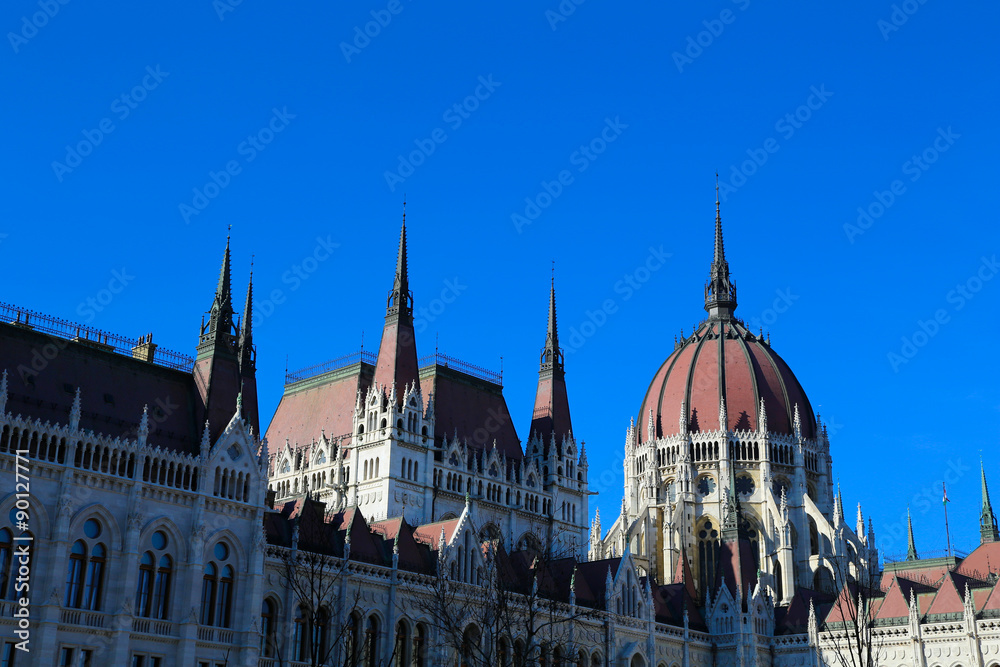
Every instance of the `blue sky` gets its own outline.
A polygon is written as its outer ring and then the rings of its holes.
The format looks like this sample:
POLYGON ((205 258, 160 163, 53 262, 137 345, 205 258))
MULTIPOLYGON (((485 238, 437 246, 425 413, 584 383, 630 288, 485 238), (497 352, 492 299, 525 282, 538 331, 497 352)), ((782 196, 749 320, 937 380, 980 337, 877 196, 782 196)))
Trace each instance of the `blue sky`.
POLYGON ((495 369, 503 362, 507 401, 525 437, 544 329, 550 263, 555 260, 563 344, 609 298, 616 310, 566 356, 576 435, 586 441, 593 472, 614 472, 595 503, 610 517, 621 506, 620 454, 626 427, 677 332, 699 322, 711 250, 715 171, 721 172, 727 250, 740 296, 738 315, 764 326, 831 427, 834 464, 852 523, 857 501, 873 516, 884 552, 905 553, 901 519, 911 504, 919 549, 945 548, 939 481, 948 476, 953 541, 966 551, 978 543, 979 452, 1000 498, 995 332, 1000 280, 992 280, 999 242, 994 221, 997 141, 996 6, 969 2, 856 2, 773 6, 754 0, 677 4, 552 1, 478 4, 405 0, 346 3, 204 0, 161 5, 10 0, 0 13, 3 148, 0 165, 5 211, 0 227, 5 301, 133 336, 153 331, 158 344, 191 354, 202 311, 209 307, 228 224, 233 224, 234 279, 240 304, 252 253, 259 311, 276 289, 281 297, 256 329, 262 415, 274 413, 285 368, 311 365, 377 342, 391 276, 404 191, 409 203, 411 282, 418 309, 454 289, 454 302, 427 315, 417 343, 495 369), (115 270, 127 277, 125 288, 99 310, 85 305, 112 282, 115 270), (644 282, 636 281, 651 252, 671 255, 644 282))

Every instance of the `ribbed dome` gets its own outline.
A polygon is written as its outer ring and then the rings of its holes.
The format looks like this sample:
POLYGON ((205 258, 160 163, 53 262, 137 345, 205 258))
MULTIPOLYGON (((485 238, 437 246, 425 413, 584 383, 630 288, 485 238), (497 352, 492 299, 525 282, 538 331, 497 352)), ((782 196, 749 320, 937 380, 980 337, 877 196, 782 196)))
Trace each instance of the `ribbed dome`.
POLYGON ((815 438, 815 417, 806 394, 786 363, 773 351, 768 343, 750 332, 738 320, 709 318, 667 358, 656 374, 644 398, 640 412, 640 439, 645 439, 647 422, 651 410, 655 421, 656 437, 679 434, 682 403, 685 407, 688 431, 719 430, 720 399, 725 399, 727 430, 758 430, 760 399, 764 400, 768 432, 793 435, 794 409, 798 405, 802 435, 807 438, 815 438))
POLYGON ((725 400, 726 430, 758 430, 760 405, 763 398, 767 432, 794 435, 794 411, 798 407, 802 435, 806 438, 815 438, 816 420, 805 392, 786 363, 773 351, 766 340, 751 333, 733 313, 737 307, 737 293, 725 255, 717 186, 714 252, 708 281, 705 286, 705 309, 710 316, 699 325, 691 336, 680 342, 658 371, 650 385, 640 409, 639 440, 646 440, 647 422, 652 412, 657 438, 681 433, 680 425, 682 405, 688 432, 720 430, 720 405, 725 400))

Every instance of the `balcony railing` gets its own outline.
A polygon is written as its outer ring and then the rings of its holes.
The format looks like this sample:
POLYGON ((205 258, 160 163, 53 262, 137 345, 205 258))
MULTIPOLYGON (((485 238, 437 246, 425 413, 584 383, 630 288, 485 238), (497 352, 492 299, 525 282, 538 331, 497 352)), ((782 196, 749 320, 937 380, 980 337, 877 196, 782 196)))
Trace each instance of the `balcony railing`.
POLYGON ((463 373, 494 384, 502 386, 502 372, 498 372, 487 369, 483 367, 474 365, 446 355, 437 351, 436 353, 421 358, 418 365, 422 367, 433 364, 457 370, 463 373))
POLYGON ((0 302, 0 320, 24 328, 40 332, 81 344, 130 357, 142 359, 164 367, 187 371, 192 371, 194 358, 153 345, 146 337, 132 338, 111 333, 67 320, 46 315, 6 303, 0 302))
POLYGON ((105 628, 107 615, 101 612, 97 612, 75 609, 63 609, 61 612, 60 623, 67 625, 76 625, 94 628, 105 628))
POLYGON ((132 631, 138 633, 149 634, 161 636, 176 636, 173 623, 169 621, 159 620, 147 618, 134 618, 132 624, 132 631))
POLYGON ((200 626, 197 633, 199 641, 210 642, 225 644, 231 644, 233 640, 234 631, 226 628, 222 628, 207 626, 200 626))
POLYGON ((354 365, 362 362, 374 365, 377 359, 377 354, 368 350, 360 350, 323 363, 286 373, 285 383, 289 384, 354 365))

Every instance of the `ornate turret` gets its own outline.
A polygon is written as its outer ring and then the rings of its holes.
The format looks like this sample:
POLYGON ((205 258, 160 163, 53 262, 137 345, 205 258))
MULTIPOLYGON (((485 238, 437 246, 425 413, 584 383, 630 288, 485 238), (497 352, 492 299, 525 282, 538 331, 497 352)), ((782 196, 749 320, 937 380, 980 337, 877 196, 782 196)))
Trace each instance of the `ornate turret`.
POLYGON ((1000 533, 998 533, 998 527, 996 518, 991 506, 984 468, 981 461, 981 478, 982 506, 980 523, 981 533, 981 543, 994 542, 1000 541, 1000 533))
POLYGON ((375 383, 389 391, 394 384, 400 388, 398 396, 402 396, 403 388, 412 382, 419 385, 418 366, 412 315, 413 297, 409 288, 408 277, 407 248, 404 203, 403 222, 401 228, 395 273, 393 285, 388 295, 385 322, 376 364, 375 383))
MULTIPOLYGON (((248 366, 246 375, 241 368, 241 351, 240 336, 234 324, 234 312, 232 306, 231 281, 230 238, 227 234, 227 241, 216 291, 214 296, 207 323, 202 323, 193 374, 200 401, 196 408, 196 418, 199 424, 207 419, 210 423, 212 432, 221 432, 230 421, 237 397, 246 385, 252 385, 253 399, 253 425, 255 432, 259 432, 256 411, 256 388, 254 376, 248 366)), ((249 336, 249 325, 247 316, 244 322, 244 328, 249 336)), ((252 350, 252 343, 248 339, 246 350, 252 350)))
POLYGON ((548 444, 554 435, 558 446, 561 446, 565 438, 571 435, 572 427, 565 379, 563 351, 559 346, 556 315, 556 303, 553 277, 550 289, 547 334, 540 358, 539 377, 530 431, 532 437, 537 437, 548 444))
POLYGON ((716 188, 717 195, 716 210, 714 254, 710 272, 710 278, 705 287, 705 309, 711 317, 726 319, 731 318, 737 306, 736 289, 730 278, 728 262, 725 257, 721 220, 719 196, 718 175, 717 179, 716 188))

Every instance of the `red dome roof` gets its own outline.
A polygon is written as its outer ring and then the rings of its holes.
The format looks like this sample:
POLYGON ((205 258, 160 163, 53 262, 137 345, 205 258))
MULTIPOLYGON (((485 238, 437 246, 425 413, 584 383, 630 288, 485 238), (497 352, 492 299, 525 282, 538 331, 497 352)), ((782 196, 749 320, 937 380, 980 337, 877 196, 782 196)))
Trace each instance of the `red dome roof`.
POLYGON ((773 351, 768 343, 750 332, 736 319, 710 317, 667 358, 654 377, 641 406, 639 436, 645 440, 647 421, 652 410, 657 438, 680 433, 679 422, 682 404, 686 405, 687 428, 690 432, 719 430, 720 399, 725 398, 727 430, 757 430, 760 399, 764 400, 768 432, 793 435, 794 409, 798 404, 802 435, 807 438, 815 438, 815 417, 806 394, 786 363, 773 351))

